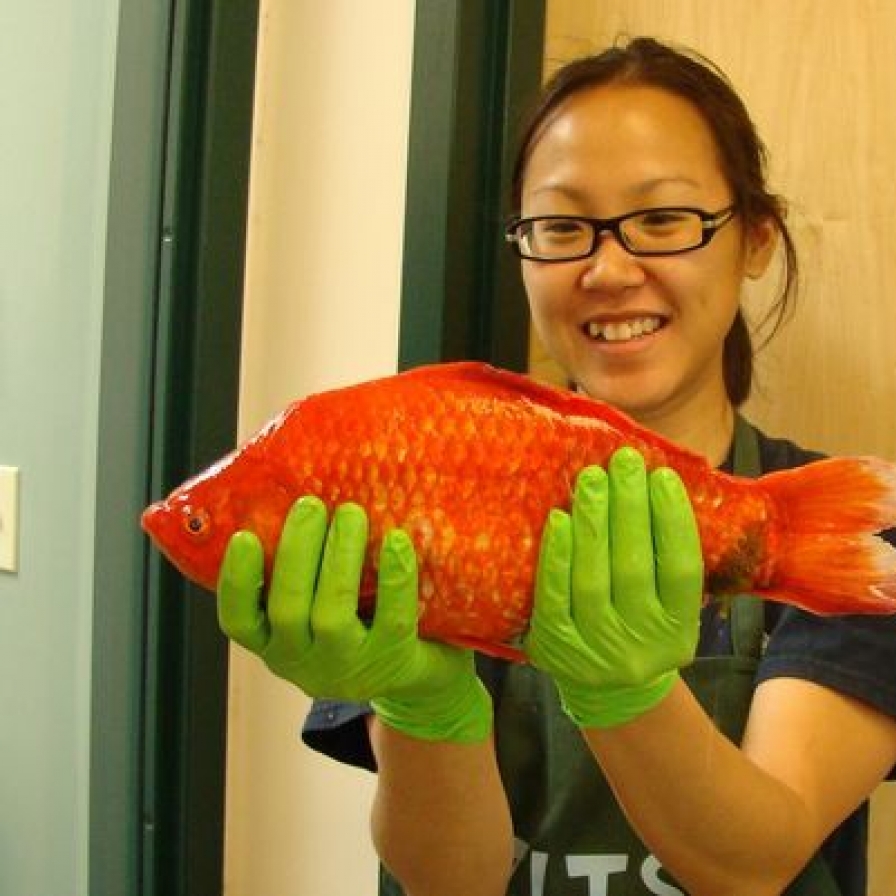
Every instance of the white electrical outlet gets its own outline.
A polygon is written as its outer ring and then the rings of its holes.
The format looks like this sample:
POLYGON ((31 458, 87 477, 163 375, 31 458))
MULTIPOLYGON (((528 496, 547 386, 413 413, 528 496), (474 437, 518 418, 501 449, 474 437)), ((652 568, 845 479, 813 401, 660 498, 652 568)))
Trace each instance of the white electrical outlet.
POLYGON ((19 480, 19 469, 14 467, 0 466, 0 571, 15 573, 18 567, 19 480))

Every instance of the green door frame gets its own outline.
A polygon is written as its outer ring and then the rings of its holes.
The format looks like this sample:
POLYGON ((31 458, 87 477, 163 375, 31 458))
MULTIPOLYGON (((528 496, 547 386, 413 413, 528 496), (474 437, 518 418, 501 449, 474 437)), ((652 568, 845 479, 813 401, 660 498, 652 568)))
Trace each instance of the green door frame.
POLYGON ((417 0, 416 11, 399 356, 400 367, 463 358, 482 359, 518 371, 528 367, 529 316, 517 262, 503 242, 502 223, 507 218, 510 176, 518 129, 541 82, 544 47, 545 0, 417 0))
POLYGON ((223 839, 227 645, 216 626, 214 602, 175 576, 148 547, 136 524, 143 506, 233 446, 236 426, 242 297, 258 0, 122 0, 120 8, 102 351, 96 534, 89 870, 91 896, 185 896, 221 892, 223 839))

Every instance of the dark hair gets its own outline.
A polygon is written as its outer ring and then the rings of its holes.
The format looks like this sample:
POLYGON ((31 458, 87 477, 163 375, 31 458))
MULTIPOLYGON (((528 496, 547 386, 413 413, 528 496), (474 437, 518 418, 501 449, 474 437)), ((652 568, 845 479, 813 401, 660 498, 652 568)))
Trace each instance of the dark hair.
MULTIPOLYGON (((512 200, 517 211, 521 207, 522 185, 531 152, 553 115, 570 96, 602 85, 623 83, 653 86, 689 100, 701 115, 714 136, 723 172, 733 192, 733 199, 746 228, 771 218, 779 231, 783 246, 783 271, 778 296, 761 325, 771 325, 764 343, 771 339, 790 312, 798 288, 798 262, 795 247, 785 221, 786 207, 782 198, 770 192, 766 183, 767 152, 744 104, 723 72, 712 62, 694 51, 675 48, 650 38, 639 37, 619 43, 599 54, 575 60, 558 70, 545 85, 537 105, 523 133, 512 177, 512 200)), ((724 375, 727 394, 735 408, 748 398, 753 380, 754 346, 743 313, 740 308, 724 345, 724 375)))

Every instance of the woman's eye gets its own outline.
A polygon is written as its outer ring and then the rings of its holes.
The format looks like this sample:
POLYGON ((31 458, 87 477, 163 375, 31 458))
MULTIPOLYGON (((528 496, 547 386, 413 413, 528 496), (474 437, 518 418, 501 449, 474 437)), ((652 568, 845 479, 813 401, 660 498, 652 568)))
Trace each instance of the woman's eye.
POLYGON ((537 232, 538 237, 551 240, 577 238, 581 236, 585 231, 585 225, 578 221, 565 219, 559 219, 542 222, 538 225, 537 232))
POLYGON ((674 228, 679 226, 687 220, 688 215, 678 212, 663 210, 656 210, 641 215, 637 220, 639 225, 644 228, 657 230, 674 228))

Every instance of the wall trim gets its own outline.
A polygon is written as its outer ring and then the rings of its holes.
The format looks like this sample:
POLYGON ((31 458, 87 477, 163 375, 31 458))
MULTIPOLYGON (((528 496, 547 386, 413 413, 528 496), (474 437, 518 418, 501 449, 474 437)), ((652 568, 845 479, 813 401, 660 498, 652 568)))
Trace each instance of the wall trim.
POLYGON ((399 367, 463 358, 477 358, 522 371, 528 363, 528 312, 517 264, 505 246, 501 228, 509 210, 507 203, 511 162, 519 119, 541 83, 545 12, 545 0, 496 0, 486 4, 469 0, 417 0, 413 71, 399 360, 399 367))
POLYGON ((121 0, 115 96, 100 390, 92 697, 89 879, 91 896, 184 896, 222 891, 227 645, 217 626, 214 601, 178 576, 152 549, 137 525, 142 507, 233 446, 236 432, 245 247, 258 11, 258 0, 234 4, 221 0, 181 0, 146 4, 143 0, 121 0))

